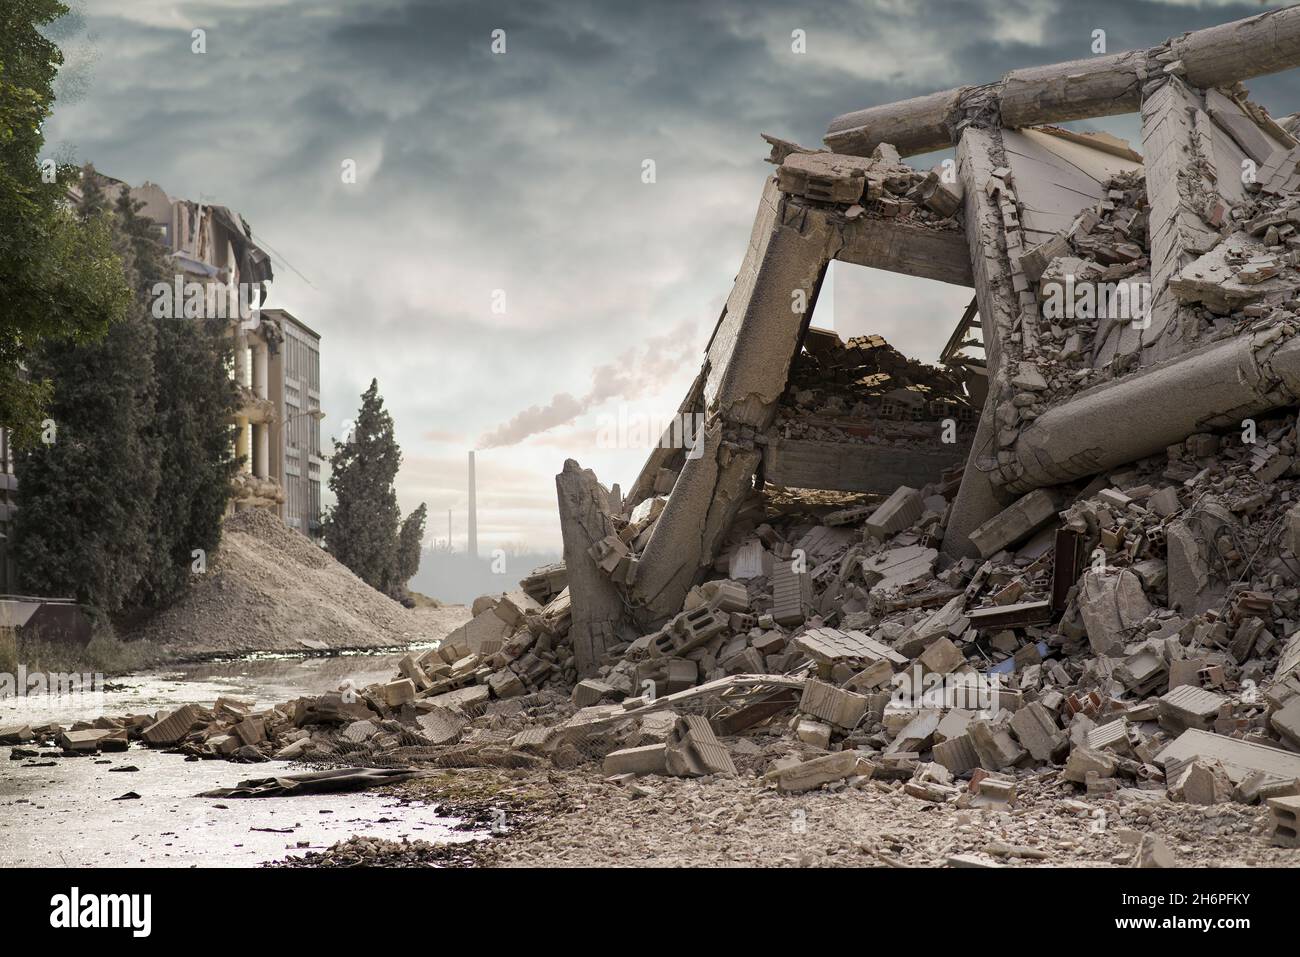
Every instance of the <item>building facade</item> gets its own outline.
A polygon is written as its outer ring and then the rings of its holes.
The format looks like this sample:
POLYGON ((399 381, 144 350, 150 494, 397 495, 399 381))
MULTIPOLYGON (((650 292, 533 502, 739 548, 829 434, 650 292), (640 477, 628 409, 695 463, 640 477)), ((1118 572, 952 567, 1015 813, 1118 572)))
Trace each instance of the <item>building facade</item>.
MULTIPOLYGON (((321 457, 319 435, 320 407, 319 335, 285 310, 261 308, 273 275, 269 255, 259 246, 244 218, 226 207, 199 201, 172 198, 157 184, 129 187, 132 198, 143 204, 139 213, 156 224, 162 245, 175 265, 173 308, 191 283, 203 286, 207 315, 225 316, 234 347, 233 376, 240 390, 240 403, 233 417, 236 455, 241 464, 232 487, 231 510, 259 507, 275 510, 287 523, 310 537, 319 538, 321 457)), ((107 180, 110 191, 127 184, 107 180)))
POLYGON ((280 459, 273 470, 280 478, 284 494, 279 510, 286 523, 314 540, 321 539, 321 482, 322 466, 320 422, 324 416, 320 406, 320 335, 285 310, 264 309, 261 321, 275 323, 280 333, 279 349, 271 358, 269 377, 270 396, 277 404, 278 415, 271 436, 280 459))
MULTIPOLYGON (((224 317, 234 346, 231 373, 239 388, 239 405, 231 419, 235 428, 234 451, 241 465, 233 481, 230 510, 259 507, 275 510, 290 526, 319 541, 321 508, 320 395, 319 335, 285 310, 260 308, 273 274, 269 256, 257 243, 244 219, 223 206, 170 197, 160 186, 149 182, 137 187, 97 173, 110 201, 125 187, 140 205, 139 214, 156 224, 160 244, 173 266, 170 314, 179 321, 202 316, 224 317)), ((0 595, 13 595, 19 588, 9 540, 18 495, 8 431, 0 426, 0 595)), ((70 202, 80 200, 80 186, 68 189, 70 202)))
POLYGON ((157 223, 161 241, 177 265, 177 281, 204 283, 214 312, 220 313, 218 299, 224 296, 234 348, 233 375, 240 389, 240 404, 233 419, 236 430, 235 453, 242 464, 233 484, 231 510, 260 506, 275 510, 289 525, 315 540, 320 538, 320 483, 323 460, 320 453, 320 335, 285 310, 260 308, 273 275, 269 258, 256 242, 245 220, 225 207, 169 197, 158 185, 148 183, 131 189, 132 197, 144 204, 140 213, 157 223))

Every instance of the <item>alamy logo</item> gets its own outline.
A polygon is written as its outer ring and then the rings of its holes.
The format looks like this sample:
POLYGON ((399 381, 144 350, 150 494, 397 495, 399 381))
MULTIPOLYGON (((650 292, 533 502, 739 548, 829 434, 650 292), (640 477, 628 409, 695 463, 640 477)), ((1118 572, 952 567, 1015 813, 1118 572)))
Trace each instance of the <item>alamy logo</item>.
POLYGON ((261 284, 186 281, 184 275, 176 274, 172 283, 157 281, 152 288, 152 316, 161 319, 199 319, 240 320, 242 329, 252 330, 259 327, 263 293, 261 284))
POLYGON ((105 681, 102 673, 29 672, 25 664, 19 664, 16 673, 0 672, 0 701, 8 702, 11 698, 18 707, 30 704, 43 707, 46 698, 76 698, 88 704, 103 700, 105 681))
POLYGON ((621 405, 616 416, 606 414, 597 417, 597 448, 643 448, 656 446, 667 449, 685 449, 687 459, 700 459, 704 453, 705 415, 698 413, 680 413, 665 417, 659 417, 631 412, 621 405))
POLYGON ((96 928, 130 928, 136 938, 149 937, 151 932, 151 894, 82 894, 75 885, 68 894, 56 894, 51 899, 50 927, 61 929, 96 928))
POLYGON ((1147 281, 1096 282, 1077 280, 1073 274, 1066 274, 1064 282, 1052 281, 1045 283, 1043 289, 1044 301, 1042 309, 1044 317, 1051 321, 1066 319, 1115 319, 1129 322, 1134 328, 1147 329, 1151 323, 1152 285, 1147 281))

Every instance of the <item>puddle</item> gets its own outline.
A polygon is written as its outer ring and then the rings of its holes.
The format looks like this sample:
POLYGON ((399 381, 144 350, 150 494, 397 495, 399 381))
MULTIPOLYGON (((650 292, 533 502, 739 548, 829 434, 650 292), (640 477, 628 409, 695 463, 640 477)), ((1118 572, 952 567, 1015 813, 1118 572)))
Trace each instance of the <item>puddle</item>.
MULTIPOLYGON (((128 751, 98 756, 10 760, 11 747, 0 747, 0 866, 248 866, 323 849, 354 834, 398 840, 405 837, 433 842, 472 841, 480 835, 452 830, 459 820, 436 815, 432 806, 407 804, 368 792, 267 799, 205 799, 194 795, 247 778, 303 770, 286 762, 237 764, 220 761, 194 761, 134 744, 128 751), (113 800, 129 792, 139 793, 139 800, 113 800), (137 773, 111 770, 134 765, 137 773), (52 761, 53 766, 24 766, 52 761)), ((222 694, 253 701, 259 707, 334 689, 347 678, 360 686, 391 677, 403 652, 304 658, 266 657, 186 664, 110 679, 108 691, 74 696, 34 696, 0 701, 0 723, 63 724, 109 715, 152 712, 193 702, 210 706, 222 694)))

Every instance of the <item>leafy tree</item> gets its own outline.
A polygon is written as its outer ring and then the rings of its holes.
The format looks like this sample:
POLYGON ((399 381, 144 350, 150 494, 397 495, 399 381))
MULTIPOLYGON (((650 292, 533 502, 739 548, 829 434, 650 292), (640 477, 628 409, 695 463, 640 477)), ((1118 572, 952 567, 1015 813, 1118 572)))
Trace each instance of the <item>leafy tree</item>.
POLYGON ((63 58, 57 46, 38 31, 69 12, 59 0, 5 0, 0 6, 0 290, 0 422, 11 428, 16 444, 30 444, 38 439, 51 397, 51 385, 28 363, 41 341, 89 342, 102 337, 113 323, 125 318, 131 297, 107 223, 98 217, 85 218, 65 205, 66 184, 75 181, 76 167, 57 166, 41 155, 44 145, 43 125, 54 106, 53 81, 63 58))
POLYGON ((394 437, 393 422, 378 392, 377 380, 373 380, 366 392, 352 432, 341 441, 335 438, 329 486, 337 501, 324 520, 324 537, 327 549, 360 578, 378 590, 391 595, 398 590, 398 540, 400 513, 393 484, 401 461, 401 453, 394 437))
POLYGON ((408 514, 401 524, 398 541, 395 583, 398 592, 405 592, 407 584, 418 572, 427 517, 427 508, 425 503, 421 503, 418 508, 408 514))

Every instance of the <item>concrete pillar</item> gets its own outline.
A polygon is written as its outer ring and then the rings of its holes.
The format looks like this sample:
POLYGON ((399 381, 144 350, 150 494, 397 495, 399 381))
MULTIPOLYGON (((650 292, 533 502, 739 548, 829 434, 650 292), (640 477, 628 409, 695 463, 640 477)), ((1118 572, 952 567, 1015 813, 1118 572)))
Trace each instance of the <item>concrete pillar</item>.
POLYGON ((1213 342, 1179 358, 1132 375, 1095 386, 1050 409, 1022 431, 1013 449, 1014 461, 1002 470, 1008 491, 1022 493, 1033 488, 1080 479, 1156 453, 1194 433, 1240 425, 1243 418, 1295 403, 1300 395, 1300 337, 1284 339, 1279 326, 1246 336, 1237 336, 1213 342))
POLYGON ((253 340, 251 344, 252 367, 251 374, 252 389, 257 397, 263 399, 268 398, 268 367, 269 351, 266 343, 258 340, 253 340))
POLYGON ((968 537, 972 531, 1011 502, 1011 498, 995 486, 993 472, 996 466, 997 438, 996 409, 1005 398, 1005 375, 1002 365, 1002 337, 1009 335, 1019 309, 1005 253, 1000 245, 1003 229, 997 202, 984 189, 994 168, 999 166, 1000 139, 988 131, 967 129, 957 149, 958 170, 964 189, 965 221, 987 361, 988 392, 957 495, 951 509, 941 550, 948 558, 978 557, 978 550, 968 537))
POLYGON ((253 474, 260 478, 267 478, 269 474, 268 470, 269 460, 269 426, 265 423, 253 425, 254 448, 253 463, 253 474))
POLYGON ((823 210, 803 205, 781 194, 773 176, 765 185, 747 251, 726 306, 707 349, 707 372, 702 395, 706 424, 673 487, 666 506, 644 550, 630 594, 639 624, 650 628, 680 611, 687 593, 701 569, 713 563, 717 547, 750 490, 761 457, 758 449, 744 439, 744 427, 760 431, 769 427, 787 383, 788 372, 813 309, 828 264, 842 246, 841 230, 823 210))
POLYGON ((563 472, 555 476, 565 560, 568 571, 571 608, 570 636, 579 678, 593 674, 607 647, 622 640, 620 633, 624 628, 625 608, 623 598, 610 578, 597 567, 588 551, 594 543, 616 532, 611 516, 608 498, 591 470, 583 470, 575 460, 565 461, 563 472))
POLYGON ((250 425, 247 417, 239 415, 236 419, 238 430, 236 438, 236 457, 242 460, 241 470, 245 472, 251 472, 252 466, 250 448, 251 448, 250 425))

